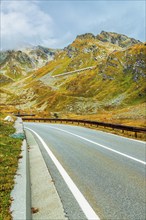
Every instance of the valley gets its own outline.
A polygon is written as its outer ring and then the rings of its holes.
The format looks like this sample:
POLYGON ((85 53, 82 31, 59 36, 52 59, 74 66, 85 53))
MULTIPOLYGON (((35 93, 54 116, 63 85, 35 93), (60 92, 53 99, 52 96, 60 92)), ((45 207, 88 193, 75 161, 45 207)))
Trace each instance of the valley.
POLYGON ((95 36, 89 33, 78 36, 72 43, 63 49, 57 50, 50 49, 39 46, 35 48, 24 49, 19 51, 6 51, 1 52, 0 64, 1 68, 0 80, 1 86, 1 112, 11 112, 34 113, 39 116, 52 117, 56 113, 61 118, 72 118, 93 120, 124 124, 135 126, 145 126, 145 81, 146 73, 145 62, 146 48, 145 44, 127 36, 110 32, 106 32, 102 31, 99 35, 95 36))

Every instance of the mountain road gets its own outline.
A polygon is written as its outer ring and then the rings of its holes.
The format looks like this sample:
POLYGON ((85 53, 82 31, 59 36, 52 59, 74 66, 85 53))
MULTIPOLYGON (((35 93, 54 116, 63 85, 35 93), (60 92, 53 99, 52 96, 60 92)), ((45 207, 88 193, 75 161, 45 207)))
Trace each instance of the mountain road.
POLYGON ((145 170, 146 162, 146 147, 145 142, 130 139, 111 134, 104 132, 77 126, 58 124, 34 123, 24 123, 24 128, 30 130, 39 146, 46 164, 52 177, 61 200, 67 217, 71 220, 91 219, 118 220, 142 220, 146 219, 146 174, 145 170))

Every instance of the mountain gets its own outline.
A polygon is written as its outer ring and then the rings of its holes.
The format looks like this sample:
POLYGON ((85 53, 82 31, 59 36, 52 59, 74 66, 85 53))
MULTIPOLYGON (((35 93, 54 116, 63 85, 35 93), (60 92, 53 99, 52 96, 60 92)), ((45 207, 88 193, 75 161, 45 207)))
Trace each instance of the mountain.
POLYGON ((44 65, 48 62, 53 59, 54 56, 56 51, 52 49, 45 48, 40 46, 35 47, 25 48, 21 50, 15 50, 1 51, 0 54, 0 64, 2 75, 0 80, 4 82, 4 81, 7 82, 19 79, 22 77, 20 76, 25 76, 30 72, 34 70, 39 68, 44 65))
POLYGON ((133 38, 129 38, 128 36, 122 34, 118 34, 114 32, 108 32, 102 31, 101 33, 96 36, 91 33, 87 33, 82 35, 78 35, 77 38, 80 39, 96 39, 103 42, 108 42, 119 46, 123 48, 125 48, 133 45, 136 44, 143 43, 141 42, 140 41, 133 38))
POLYGON ((133 46, 131 45, 142 43, 138 40, 133 39, 135 38, 130 38, 127 36, 122 34, 118 34, 113 32, 107 32, 103 31, 98 35, 96 37, 97 39, 104 42, 109 42, 113 44, 116 44, 121 47, 125 48, 126 47, 133 46))
MULTIPOLYGON (((45 114, 50 117, 56 112, 61 117, 69 117, 82 118, 106 121, 112 121, 118 123, 130 123, 143 126, 145 115, 145 79, 146 75, 145 60, 146 49, 145 44, 127 37, 123 38, 124 35, 108 32, 103 32, 96 36, 89 33, 77 36, 73 42, 62 50, 56 51, 49 49, 49 51, 39 46, 26 52, 24 49, 21 53, 25 53, 24 58, 23 68, 31 69, 17 78, 12 77, 13 73, 3 72, 10 69, 10 64, 21 63, 22 69, 22 62, 18 61, 18 55, 11 55, 11 63, 8 58, 3 58, 5 65, 2 70, 1 79, 2 87, 1 85, 2 103, 7 103, 11 110, 16 108, 28 112, 33 111, 41 115, 45 114), (34 69, 31 68, 32 58, 38 59, 38 63, 41 63, 41 67, 37 64, 34 69), (109 36, 113 37, 111 41, 109 36), (42 64, 39 59, 43 60, 42 64), (7 80, 2 77, 7 77, 7 80), (52 60, 49 59, 50 55, 52 60), (46 51, 48 58, 46 57, 46 51)), ((18 50, 15 54, 20 53, 18 50)), ((7 57, 4 53, 3 57, 7 57)))

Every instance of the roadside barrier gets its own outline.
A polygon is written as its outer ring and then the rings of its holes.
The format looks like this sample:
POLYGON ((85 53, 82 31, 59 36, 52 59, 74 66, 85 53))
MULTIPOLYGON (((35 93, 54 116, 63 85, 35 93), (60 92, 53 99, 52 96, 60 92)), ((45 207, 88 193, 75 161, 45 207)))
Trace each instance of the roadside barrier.
POLYGON ((54 122, 54 123, 58 122, 63 123, 63 122, 67 123, 71 122, 72 124, 75 123, 86 125, 92 125, 90 126, 94 125, 98 127, 99 126, 106 128, 112 128, 113 130, 115 129, 122 130, 122 132, 127 131, 134 132, 136 139, 137 137, 137 133, 146 133, 146 128, 136 127, 123 125, 117 124, 108 123, 95 121, 85 120, 68 119, 63 119, 47 118, 33 118, 23 117, 22 119, 23 121, 32 122, 47 122, 49 123, 54 122))

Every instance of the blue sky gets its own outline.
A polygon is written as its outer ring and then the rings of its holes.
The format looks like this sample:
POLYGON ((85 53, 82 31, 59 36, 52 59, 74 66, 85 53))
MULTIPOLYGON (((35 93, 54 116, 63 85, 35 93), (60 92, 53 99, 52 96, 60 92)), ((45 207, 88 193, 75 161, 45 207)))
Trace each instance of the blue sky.
POLYGON ((1 49, 10 49, 19 48, 32 45, 41 45, 52 48, 62 48, 68 45, 75 39, 77 35, 87 33, 99 34, 103 30, 124 34, 142 41, 145 41, 145 1, 141 0, 137 1, 135 0, 116 0, 112 1, 106 0, 99 1, 97 0, 83 1, 73 0, 75 1, 68 0, 64 1, 62 0, 58 1, 54 0, 39 0, 35 1, 31 0, 27 1, 23 0, 1 0, 1 49))

